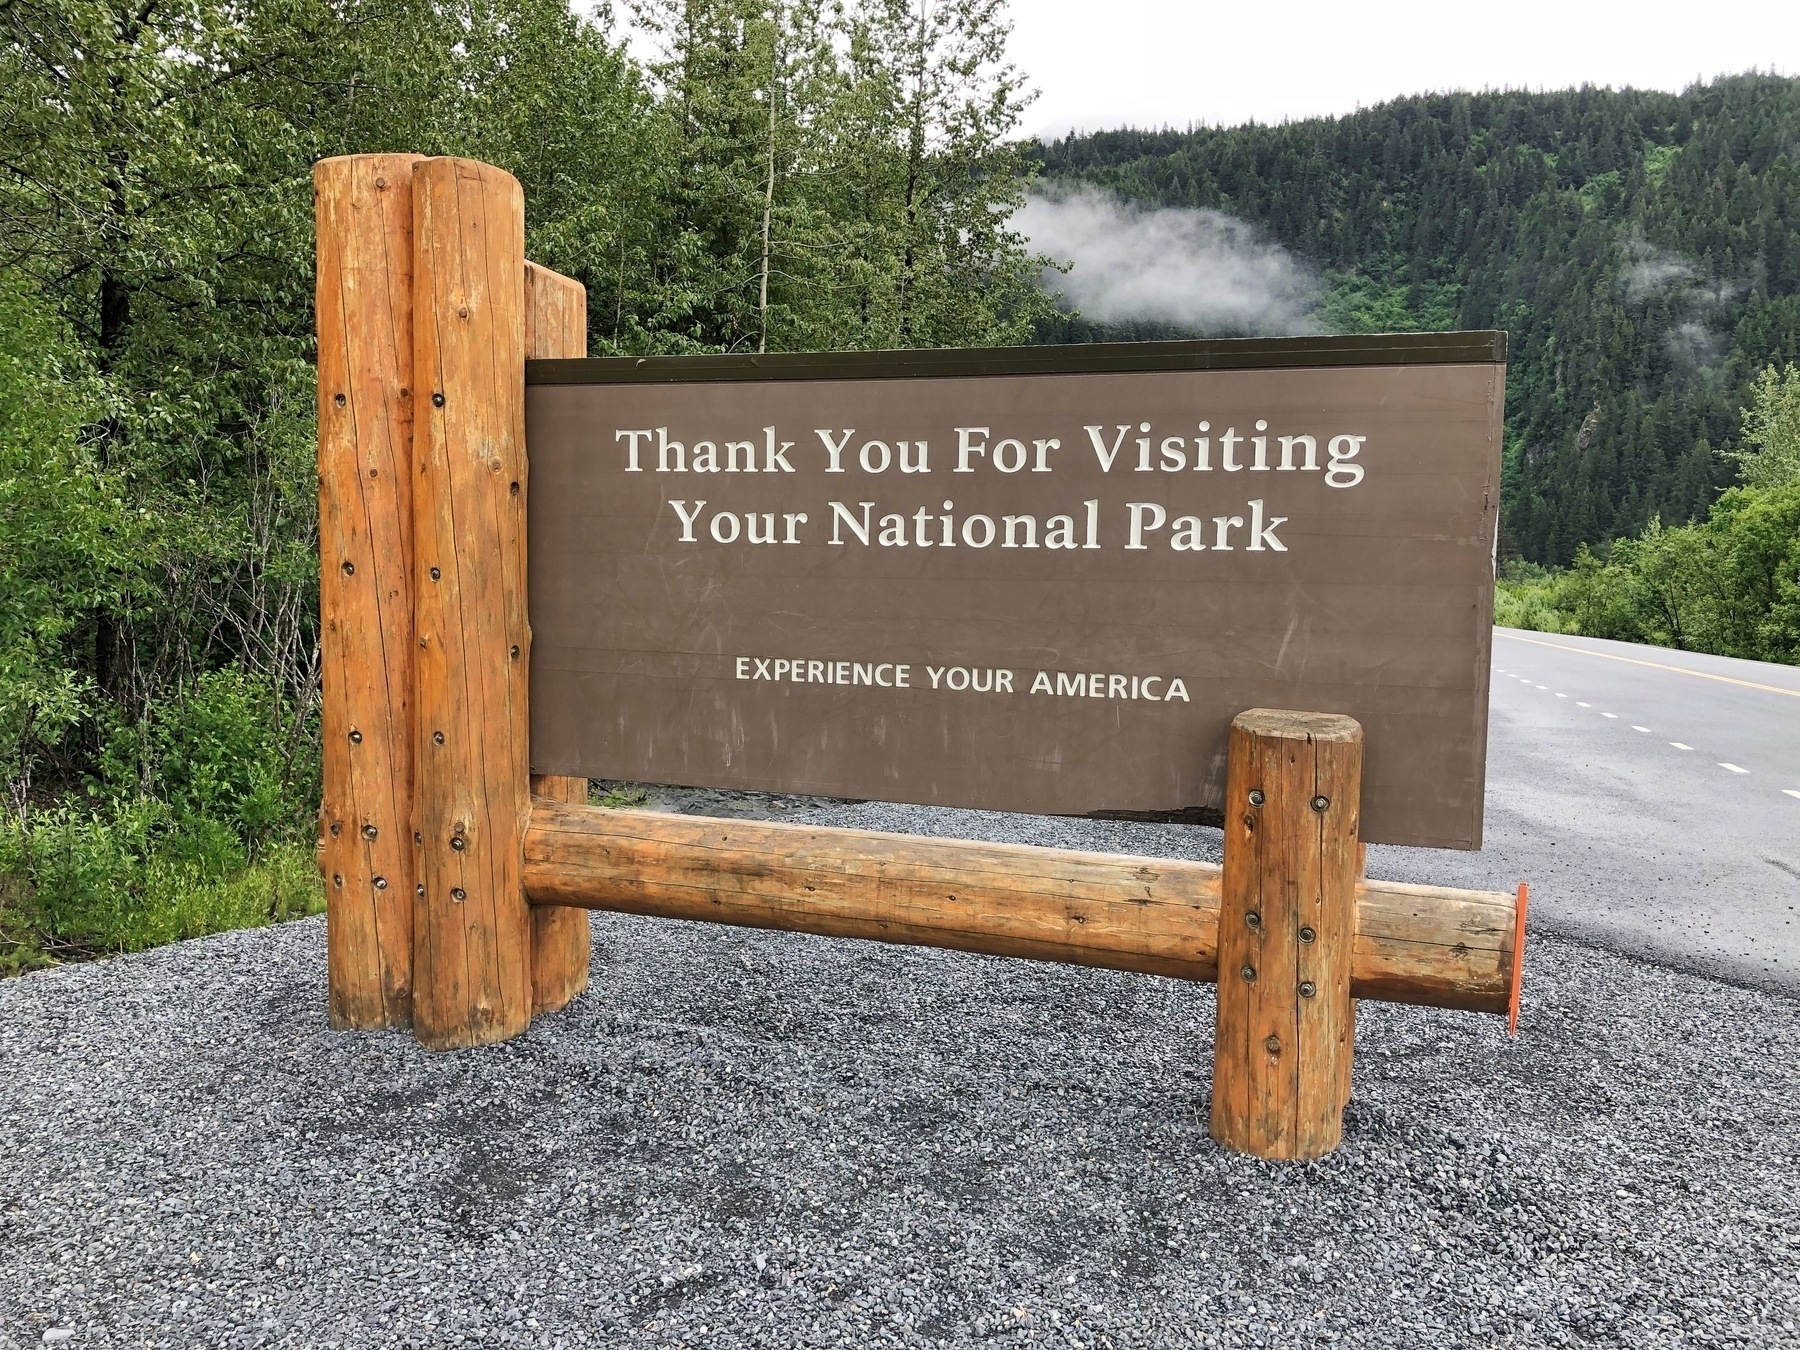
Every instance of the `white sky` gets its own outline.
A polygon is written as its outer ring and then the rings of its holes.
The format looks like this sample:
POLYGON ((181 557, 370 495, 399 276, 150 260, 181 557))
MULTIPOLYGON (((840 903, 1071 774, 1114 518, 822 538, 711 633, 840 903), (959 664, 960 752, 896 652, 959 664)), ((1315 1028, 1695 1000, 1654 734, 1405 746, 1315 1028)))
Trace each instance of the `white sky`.
POLYGON ((1350 112, 1400 95, 1443 89, 1562 88, 1584 83, 1677 90, 1696 79, 1753 69, 1800 72, 1800 0, 1642 0, 1638 3, 1590 0, 1338 0, 1012 0, 1012 57, 1041 95, 1026 113, 1023 130, 1049 135, 1080 129, 1280 120, 1350 112))

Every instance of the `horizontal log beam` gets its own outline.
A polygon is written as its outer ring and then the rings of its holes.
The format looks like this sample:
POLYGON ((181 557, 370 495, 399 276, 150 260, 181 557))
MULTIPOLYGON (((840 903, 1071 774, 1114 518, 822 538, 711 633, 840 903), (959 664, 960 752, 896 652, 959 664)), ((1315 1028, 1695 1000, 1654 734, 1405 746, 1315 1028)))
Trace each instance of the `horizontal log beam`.
MULTIPOLYGON (((1216 982, 1221 870, 1211 863, 908 836, 848 829, 619 810, 534 798, 525 841, 524 886, 532 905, 576 907, 1055 961, 1216 982)), ((1358 881, 1351 992, 1357 997, 1506 1014, 1517 977, 1514 956, 1515 896, 1366 880, 1358 881)))

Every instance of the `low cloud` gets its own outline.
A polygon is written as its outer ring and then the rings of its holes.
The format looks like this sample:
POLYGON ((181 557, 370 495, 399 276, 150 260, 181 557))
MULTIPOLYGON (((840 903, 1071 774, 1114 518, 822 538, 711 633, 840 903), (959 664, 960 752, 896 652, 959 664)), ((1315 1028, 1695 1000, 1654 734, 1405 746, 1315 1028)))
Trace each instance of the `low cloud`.
POLYGON ((1213 210, 1184 208, 1141 209, 1093 187, 1035 192, 1012 218, 1012 225, 1029 239, 1034 250, 1071 267, 1067 273, 1047 271, 1042 284, 1087 318, 1102 323, 1142 322, 1164 324, 1206 335, 1277 335, 1315 332, 1320 285, 1313 271, 1250 224, 1213 210))
POLYGON ((1621 269, 1619 278, 1628 302, 1637 303, 1666 288, 1691 281, 1699 274, 1686 260, 1640 240, 1627 239, 1622 247, 1627 262, 1621 269))
POLYGON ((1746 290, 1742 282, 1704 279, 1701 269, 1684 258, 1637 238, 1627 238, 1620 247, 1625 259, 1617 277, 1627 302, 1634 304, 1660 299, 1672 318, 1663 336, 1663 347, 1674 364, 1701 373, 1715 368, 1725 354, 1725 335, 1716 324, 1728 319, 1727 308, 1746 290))

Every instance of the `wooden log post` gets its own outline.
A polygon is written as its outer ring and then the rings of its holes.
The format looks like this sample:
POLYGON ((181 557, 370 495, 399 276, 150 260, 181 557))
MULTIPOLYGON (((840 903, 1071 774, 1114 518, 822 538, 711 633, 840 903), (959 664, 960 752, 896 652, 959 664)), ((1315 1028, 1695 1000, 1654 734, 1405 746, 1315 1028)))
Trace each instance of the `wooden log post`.
MULTIPOLYGON (((534 1015, 559 1009, 586 988, 591 948, 589 919, 586 911, 540 908, 533 911, 532 971, 534 1015)), ((585 289, 580 283, 532 263, 527 263, 525 277, 526 354, 529 359, 581 358, 587 356, 587 310, 585 289)), ((558 801, 585 804, 588 799, 588 780, 581 777, 533 775, 531 793, 558 801)))
MULTIPOLYGON (((532 958, 533 1015, 558 1010, 586 988, 591 950, 589 914, 585 910, 560 907, 533 909, 532 958)), ((587 355, 587 309, 585 287, 573 280, 528 261, 525 271, 524 319, 526 356, 530 359, 582 358, 587 355)), ((583 777, 532 775, 531 794, 562 802, 584 804, 588 801, 588 780, 583 777)))
POLYGON ((421 402, 415 437, 416 747, 420 889, 415 896, 414 1029, 422 1045, 441 1049, 502 1041, 527 1029, 532 1011, 531 918, 521 880, 523 834, 530 810, 525 529, 523 198, 518 181, 497 168, 460 158, 421 160, 414 169, 415 251, 414 371, 421 402))
MULTIPOLYGON (((526 837, 525 883, 533 907, 565 906, 1063 962, 1212 982, 1218 974, 1221 867, 1201 861, 1105 854, 738 819, 718 819, 562 803, 539 796, 526 837)), ((1511 895, 1365 879, 1357 884, 1352 993, 1363 998, 1506 1015, 1517 987, 1515 900, 1511 895)))
POLYGON ((413 154, 380 154, 327 159, 315 165, 322 728, 322 792, 318 857, 326 881, 329 1018, 338 1029, 407 1025, 412 1019, 414 850, 410 842, 413 812, 411 511, 413 314, 413 154))
POLYGON ((1218 952, 1219 986, 1211 1133, 1225 1147, 1270 1159, 1316 1158, 1331 1152, 1340 1142, 1353 1048, 1352 969, 1355 941, 1362 735, 1360 724, 1344 716, 1256 709, 1234 718, 1229 740, 1218 952))

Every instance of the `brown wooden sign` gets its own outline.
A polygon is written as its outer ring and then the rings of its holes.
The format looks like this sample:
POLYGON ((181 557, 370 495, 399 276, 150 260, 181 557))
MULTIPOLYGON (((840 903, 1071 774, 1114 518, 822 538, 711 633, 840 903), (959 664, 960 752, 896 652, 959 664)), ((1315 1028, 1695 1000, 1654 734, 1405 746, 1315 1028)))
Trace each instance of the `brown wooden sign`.
POLYGON ((1493 568, 1504 376, 1503 333, 1222 341, 997 351, 529 362, 527 369, 531 761, 535 772, 1053 813, 1203 816, 1223 805, 1229 724, 1247 706, 1303 708, 1352 716, 1367 730, 1360 837, 1372 841, 1475 849, 1481 843, 1493 568))

